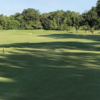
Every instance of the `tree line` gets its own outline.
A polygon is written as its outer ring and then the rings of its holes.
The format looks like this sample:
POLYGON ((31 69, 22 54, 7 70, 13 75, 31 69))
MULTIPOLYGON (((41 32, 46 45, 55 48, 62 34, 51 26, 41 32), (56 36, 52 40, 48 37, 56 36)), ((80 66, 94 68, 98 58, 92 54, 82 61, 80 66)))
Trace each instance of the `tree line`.
POLYGON ((80 27, 82 27, 82 29, 86 31, 89 30, 93 33, 94 30, 96 30, 100 29, 100 0, 98 0, 96 6, 97 7, 93 7, 88 11, 84 11, 81 15, 80 13, 68 10, 68 11, 59 10, 52 12, 40 14, 39 10, 34 9, 32 8, 24 9, 22 13, 15 13, 14 15, 10 15, 8 18, 8 16, 4 16, 2 13, 0 16, 0 29, 8 30, 10 29, 27 30, 41 29, 50 30, 66 30, 68 31, 72 28, 70 27, 75 27, 77 33, 80 27))

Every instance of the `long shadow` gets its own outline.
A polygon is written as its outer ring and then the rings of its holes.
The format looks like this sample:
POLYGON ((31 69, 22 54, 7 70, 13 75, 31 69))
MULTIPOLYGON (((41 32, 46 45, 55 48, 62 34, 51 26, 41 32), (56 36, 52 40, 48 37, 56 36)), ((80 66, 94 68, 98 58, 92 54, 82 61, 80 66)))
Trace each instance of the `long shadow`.
POLYGON ((82 35, 76 34, 67 34, 69 33, 65 34, 67 33, 64 33, 60 34, 54 34, 44 35, 40 35, 38 36, 45 37, 51 37, 57 39, 65 39, 70 38, 81 39, 85 39, 97 41, 100 41, 100 35, 94 35, 96 34, 92 35, 89 35, 85 34, 87 35, 83 34, 85 35, 80 34, 82 35))
POLYGON ((15 43, 9 44, 5 45, 7 44, 3 45, 0 45, 0 48, 8 48, 12 47, 19 48, 31 48, 46 49, 54 49, 52 50, 57 49, 70 49, 75 50, 73 49, 78 50, 79 49, 80 50, 95 51, 100 51, 100 47, 95 47, 95 45, 99 45, 100 43, 96 42, 89 43, 85 42, 86 43, 78 42, 44 42, 40 43, 15 43))
POLYGON ((9 54, 5 54, 0 56, 0 99, 7 100, 98 100, 100 97, 99 93, 100 89, 100 60, 100 54, 98 53, 77 52, 75 50, 74 52, 60 51, 60 49, 85 50, 87 51, 93 49, 96 51, 100 50, 96 48, 93 43, 89 43, 67 42, 50 42, 45 43, 22 43, 5 45, 1 45, 0 48, 5 47, 5 48, 16 47, 15 49, 19 52, 12 51, 8 51, 11 53, 9 54), (55 51, 54 49, 59 49, 59 51, 55 51), (46 51, 44 50, 40 50, 42 49, 46 49, 46 51), (29 49, 25 48, 30 48, 30 51, 29 49))

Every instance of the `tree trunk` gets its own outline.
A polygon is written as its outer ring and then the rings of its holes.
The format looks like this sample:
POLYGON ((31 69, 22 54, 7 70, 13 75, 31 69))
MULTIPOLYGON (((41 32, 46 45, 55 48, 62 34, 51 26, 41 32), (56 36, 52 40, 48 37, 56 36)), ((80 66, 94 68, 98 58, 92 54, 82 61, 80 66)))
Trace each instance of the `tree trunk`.
POLYGON ((95 32, 92 32, 92 36, 94 33, 95 32))
POLYGON ((80 26, 75 26, 76 32, 77 34, 78 32, 78 28, 79 30, 80 26))
POLYGON ((58 19, 58 31, 59 29, 59 17, 58 19))
POLYGON ((78 33, 78 29, 76 29, 76 33, 78 33))

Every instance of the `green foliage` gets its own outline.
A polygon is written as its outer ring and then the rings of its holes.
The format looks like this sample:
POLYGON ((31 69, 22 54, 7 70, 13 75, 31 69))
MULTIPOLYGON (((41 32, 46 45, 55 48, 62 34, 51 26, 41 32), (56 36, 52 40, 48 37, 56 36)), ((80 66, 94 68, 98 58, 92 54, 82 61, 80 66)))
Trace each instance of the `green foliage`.
POLYGON ((20 25, 20 22, 16 20, 13 20, 9 21, 8 25, 8 29, 19 29, 20 25))
POLYGON ((90 31, 93 35, 94 33, 94 27, 90 27, 90 31))
POLYGON ((55 30, 57 29, 57 25, 55 19, 52 20, 54 21, 50 20, 50 27, 49 25, 50 29, 55 30))
POLYGON ((38 20, 35 22, 34 29, 42 29, 42 26, 40 21, 38 20))
POLYGON ((100 0, 98 0, 96 6, 96 10, 100 18, 100 0))
POLYGON ((12 29, 29 30, 38 29, 55 30, 65 30, 69 31, 71 27, 75 27, 77 33, 80 27, 84 28, 82 29, 86 31, 88 30, 88 27, 96 27, 93 29, 100 29, 100 0, 98 0, 97 3, 96 7, 92 7, 89 11, 86 11, 82 14, 80 14, 76 12, 68 10, 68 11, 59 10, 47 13, 39 14, 41 13, 37 10, 32 8, 25 9, 21 12, 23 13, 15 13, 14 15, 10 15, 8 18, 8 16, 4 16, 2 13, 0 16, 0 21, 1 29, 6 29, 4 30, 12 29), (85 25, 89 24, 88 25, 88 26, 85 25))
POLYGON ((67 30, 67 32, 71 30, 71 26, 66 25, 65 30, 67 30))
POLYGON ((0 26, 0 30, 4 29, 3 28, 1 24, 0 26))
POLYGON ((82 17, 83 16, 78 13, 73 12, 72 14, 72 18, 73 26, 75 27, 76 31, 77 33, 79 29, 83 24, 84 18, 82 17))
POLYGON ((93 7, 88 11, 83 13, 82 16, 84 17, 85 21, 84 23, 88 22, 86 23, 88 23, 90 27, 94 27, 96 25, 100 23, 99 18, 97 14, 96 9, 97 8, 93 7))
POLYGON ((62 24, 61 23, 60 30, 65 30, 65 26, 66 25, 62 24))
POLYGON ((10 15, 9 18, 11 20, 15 20, 15 15, 10 15))
POLYGON ((14 17, 14 19, 19 21, 21 23, 24 21, 23 16, 22 14, 18 13, 16 13, 14 17))
POLYGON ((54 24, 50 26, 54 26, 53 30, 54 29, 57 30, 55 29, 61 30, 62 28, 61 29, 63 21, 63 17, 64 11, 60 10, 62 11, 59 10, 54 12, 49 13, 48 19, 53 21, 52 24, 54 24))
POLYGON ((23 19, 26 21, 35 21, 39 19, 40 18, 40 14, 39 11, 31 8, 27 8, 29 9, 24 9, 23 13, 22 11, 23 19))
POLYGON ((85 34, 86 32, 87 31, 90 29, 89 25, 86 25, 82 26, 82 29, 85 30, 85 34))
POLYGON ((10 21, 9 17, 5 16, 2 16, 0 19, 0 23, 3 29, 6 29, 4 30, 8 29, 8 24, 10 21))
POLYGON ((67 32, 71 30, 71 27, 66 24, 62 24, 61 26, 61 30, 66 30, 67 32))
POLYGON ((34 28, 30 26, 31 25, 25 24, 25 29, 28 30, 32 30, 34 28))
POLYGON ((49 30, 50 29, 49 25, 50 27, 50 20, 46 18, 44 19, 42 19, 42 24, 44 29, 49 30))

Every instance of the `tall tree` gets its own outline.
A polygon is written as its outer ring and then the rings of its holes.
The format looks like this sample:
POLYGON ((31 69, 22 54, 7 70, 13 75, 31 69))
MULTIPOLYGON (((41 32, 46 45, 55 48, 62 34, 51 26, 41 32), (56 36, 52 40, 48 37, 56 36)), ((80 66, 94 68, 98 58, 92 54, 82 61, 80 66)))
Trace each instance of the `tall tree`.
POLYGON ((96 6, 96 10, 100 18, 100 0, 98 0, 96 6))
POLYGON ((3 29, 7 30, 8 28, 9 30, 8 25, 8 24, 10 21, 9 17, 5 16, 1 16, 0 19, 0 23, 3 29))
POLYGON ((50 29, 49 25, 50 27, 49 23, 50 25, 50 19, 48 17, 52 14, 48 13, 43 13, 41 16, 40 20, 42 25, 44 29, 49 30, 50 29))
POLYGON ((58 24, 58 29, 59 31, 62 21, 61 23, 62 19, 61 20, 62 17, 64 12, 61 10, 60 12, 59 9, 56 13, 56 17, 58 21, 57 20, 58 24))
POLYGON ((73 24, 71 24, 75 27, 76 31, 77 33, 79 29, 83 24, 84 18, 82 17, 83 16, 78 13, 73 12, 72 15, 72 20, 73 24))
POLYGON ((89 25, 91 30, 95 29, 95 26, 96 28, 99 24, 100 26, 99 22, 100 23, 99 19, 100 20, 100 18, 98 16, 97 11, 96 13, 96 9, 97 8, 93 7, 88 11, 83 13, 82 16, 84 17, 85 21, 84 23, 88 23, 88 25, 89 25))
POLYGON ((61 28, 62 23, 63 21, 63 17, 64 11, 60 10, 58 10, 54 12, 51 12, 49 17, 48 18, 48 19, 53 20, 55 19, 55 24, 57 24, 57 29, 60 30, 61 28))
POLYGON ((27 8, 29 9, 24 9, 23 13, 22 11, 23 19, 26 21, 36 21, 40 18, 40 14, 39 11, 31 8, 27 8))
MULTIPOLYGON (((25 26, 27 30, 29 28, 29 29, 35 29, 36 28, 36 25, 34 23, 38 23, 40 19, 40 12, 39 11, 32 8, 24 9, 24 11, 22 12, 22 16, 23 16, 24 22, 27 24, 25 26), (33 24, 32 23, 33 23, 33 24), (35 25, 35 26, 34 26, 35 25)), ((38 28, 38 27, 37 28, 38 28)))

